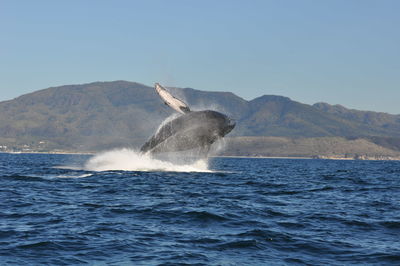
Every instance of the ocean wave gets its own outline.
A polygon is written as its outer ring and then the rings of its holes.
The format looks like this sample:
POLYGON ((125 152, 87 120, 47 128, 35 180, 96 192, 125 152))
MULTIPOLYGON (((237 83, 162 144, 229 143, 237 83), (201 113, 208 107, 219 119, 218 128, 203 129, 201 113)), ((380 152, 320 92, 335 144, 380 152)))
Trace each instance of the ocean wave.
MULTIPOLYGON (((300 160, 212 158, 205 169, 218 169, 213 172, 196 172, 156 171, 159 167, 141 171, 130 164, 131 151, 119 151, 91 157, 99 159, 92 167, 116 168, 100 171, 85 169, 84 164, 90 157, 59 155, 25 155, 23 164, 16 155, 6 161, 0 160, 0 222, 0 264, 21 265, 74 265, 78 264, 137 265, 280 265, 293 264, 320 265, 382 264, 397 265, 400 261, 400 247, 398 236, 400 228, 398 196, 399 190, 398 172, 390 170, 389 165, 398 170, 398 162, 370 162, 346 161, 300 160), (347 175, 358 175, 356 169, 360 169, 359 176, 367 182, 357 183, 347 175), (53 167, 59 165, 78 165, 83 165, 74 169, 53 167), (126 158, 126 166, 116 154, 126 158), (382 174, 364 175, 369 171, 382 174), (125 167, 137 170, 116 169, 125 167), (326 178, 327 173, 333 177, 326 178)), ((171 167, 194 165, 182 162, 171 167)))

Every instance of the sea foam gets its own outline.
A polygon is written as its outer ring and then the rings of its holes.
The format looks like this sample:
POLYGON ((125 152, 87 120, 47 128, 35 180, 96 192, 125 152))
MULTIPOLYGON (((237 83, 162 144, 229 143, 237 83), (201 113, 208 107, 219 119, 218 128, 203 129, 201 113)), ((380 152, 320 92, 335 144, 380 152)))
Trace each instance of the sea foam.
POLYGON ((162 171, 185 172, 211 172, 208 168, 208 160, 204 158, 192 160, 193 161, 186 161, 181 158, 171 156, 167 159, 156 158, 147 154, 141 154, 140 152, 130 149, 125 148, 123 149, 113 150, 100 153, 89 159, 85 164, 84 169, 90 171, 106 171, 113 170, 136 171, 162 171))

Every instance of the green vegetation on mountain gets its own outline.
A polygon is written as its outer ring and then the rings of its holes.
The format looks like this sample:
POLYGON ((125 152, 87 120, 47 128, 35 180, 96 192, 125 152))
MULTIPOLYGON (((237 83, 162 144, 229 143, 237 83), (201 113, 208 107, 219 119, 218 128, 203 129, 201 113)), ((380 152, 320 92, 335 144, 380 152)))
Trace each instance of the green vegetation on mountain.
POLYGON ((346 158, 350 159, 357 158, 388 159, 400 159, 400 152, 376 144, 366 139, 353 139, 351 140, 340 137, 295 138, 280 137, 235 137, 227 138, 224 142, 223 148, 218 154, 230 156, 254 156, 277 157, 303 157, 326 158, 346 158))

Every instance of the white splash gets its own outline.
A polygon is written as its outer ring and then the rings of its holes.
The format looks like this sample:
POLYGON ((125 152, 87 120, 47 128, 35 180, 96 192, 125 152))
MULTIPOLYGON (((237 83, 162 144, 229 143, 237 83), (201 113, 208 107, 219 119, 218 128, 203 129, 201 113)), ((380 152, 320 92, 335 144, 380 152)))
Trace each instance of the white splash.
POLYGON ((174 162, 157 159, 149 155, 139 153, 139 152, 129 149, 121 149, 117 150, 107 151, 96 155, 88 160, 84 166, 84 170, 93 171, 121 170, 128 171, 162 171, 185 172, 211 172, 208 168, 208 161, 205 159, 200 159, 190 163, 186 163, 182 164, 178 162, 174 162))
POLYGON ((164 120, 159 126, 157 129, 155 134, 154 135, 158 134, 158 133, 162 127, 168 123, 176 118, 177 118, 182 115, 175 113, 174 113, 172 114, 165 119, 164 120))

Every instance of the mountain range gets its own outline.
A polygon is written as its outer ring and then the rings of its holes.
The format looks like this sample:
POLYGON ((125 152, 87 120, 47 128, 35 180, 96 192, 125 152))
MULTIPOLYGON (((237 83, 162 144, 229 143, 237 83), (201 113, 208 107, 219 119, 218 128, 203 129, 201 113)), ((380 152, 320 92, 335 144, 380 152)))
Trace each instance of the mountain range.
MULTIPOLYGON (((0 146, 11 148, 29 147, 35 150, 55 150, 92 151, 126 146, 136 148, 146 141, 147 139, 167 117, 173 115, 173 110, 163 104, 153 88, 139 83, 123 81, 97 82, 79 85, 69 85, 49 88, 23 95, 12 100, 0 102, 0 146)), ((379 112, 352 110, 339 105, 332 105, 325 103, 310 105, 294 101, 287 97, 272 95, 265 95, 248 101, 230 92, 211 92, 185 88, 168 88, 172 93, 186 102, 193 110, 212 109, 223 112, 237 120, 237 126, 229 136, 234 137, 281 137, 295 139, 306 138, 339 137, 349 140, 361 138, 378 145, 396 151, 400 151, 400 116, 379 112)))

